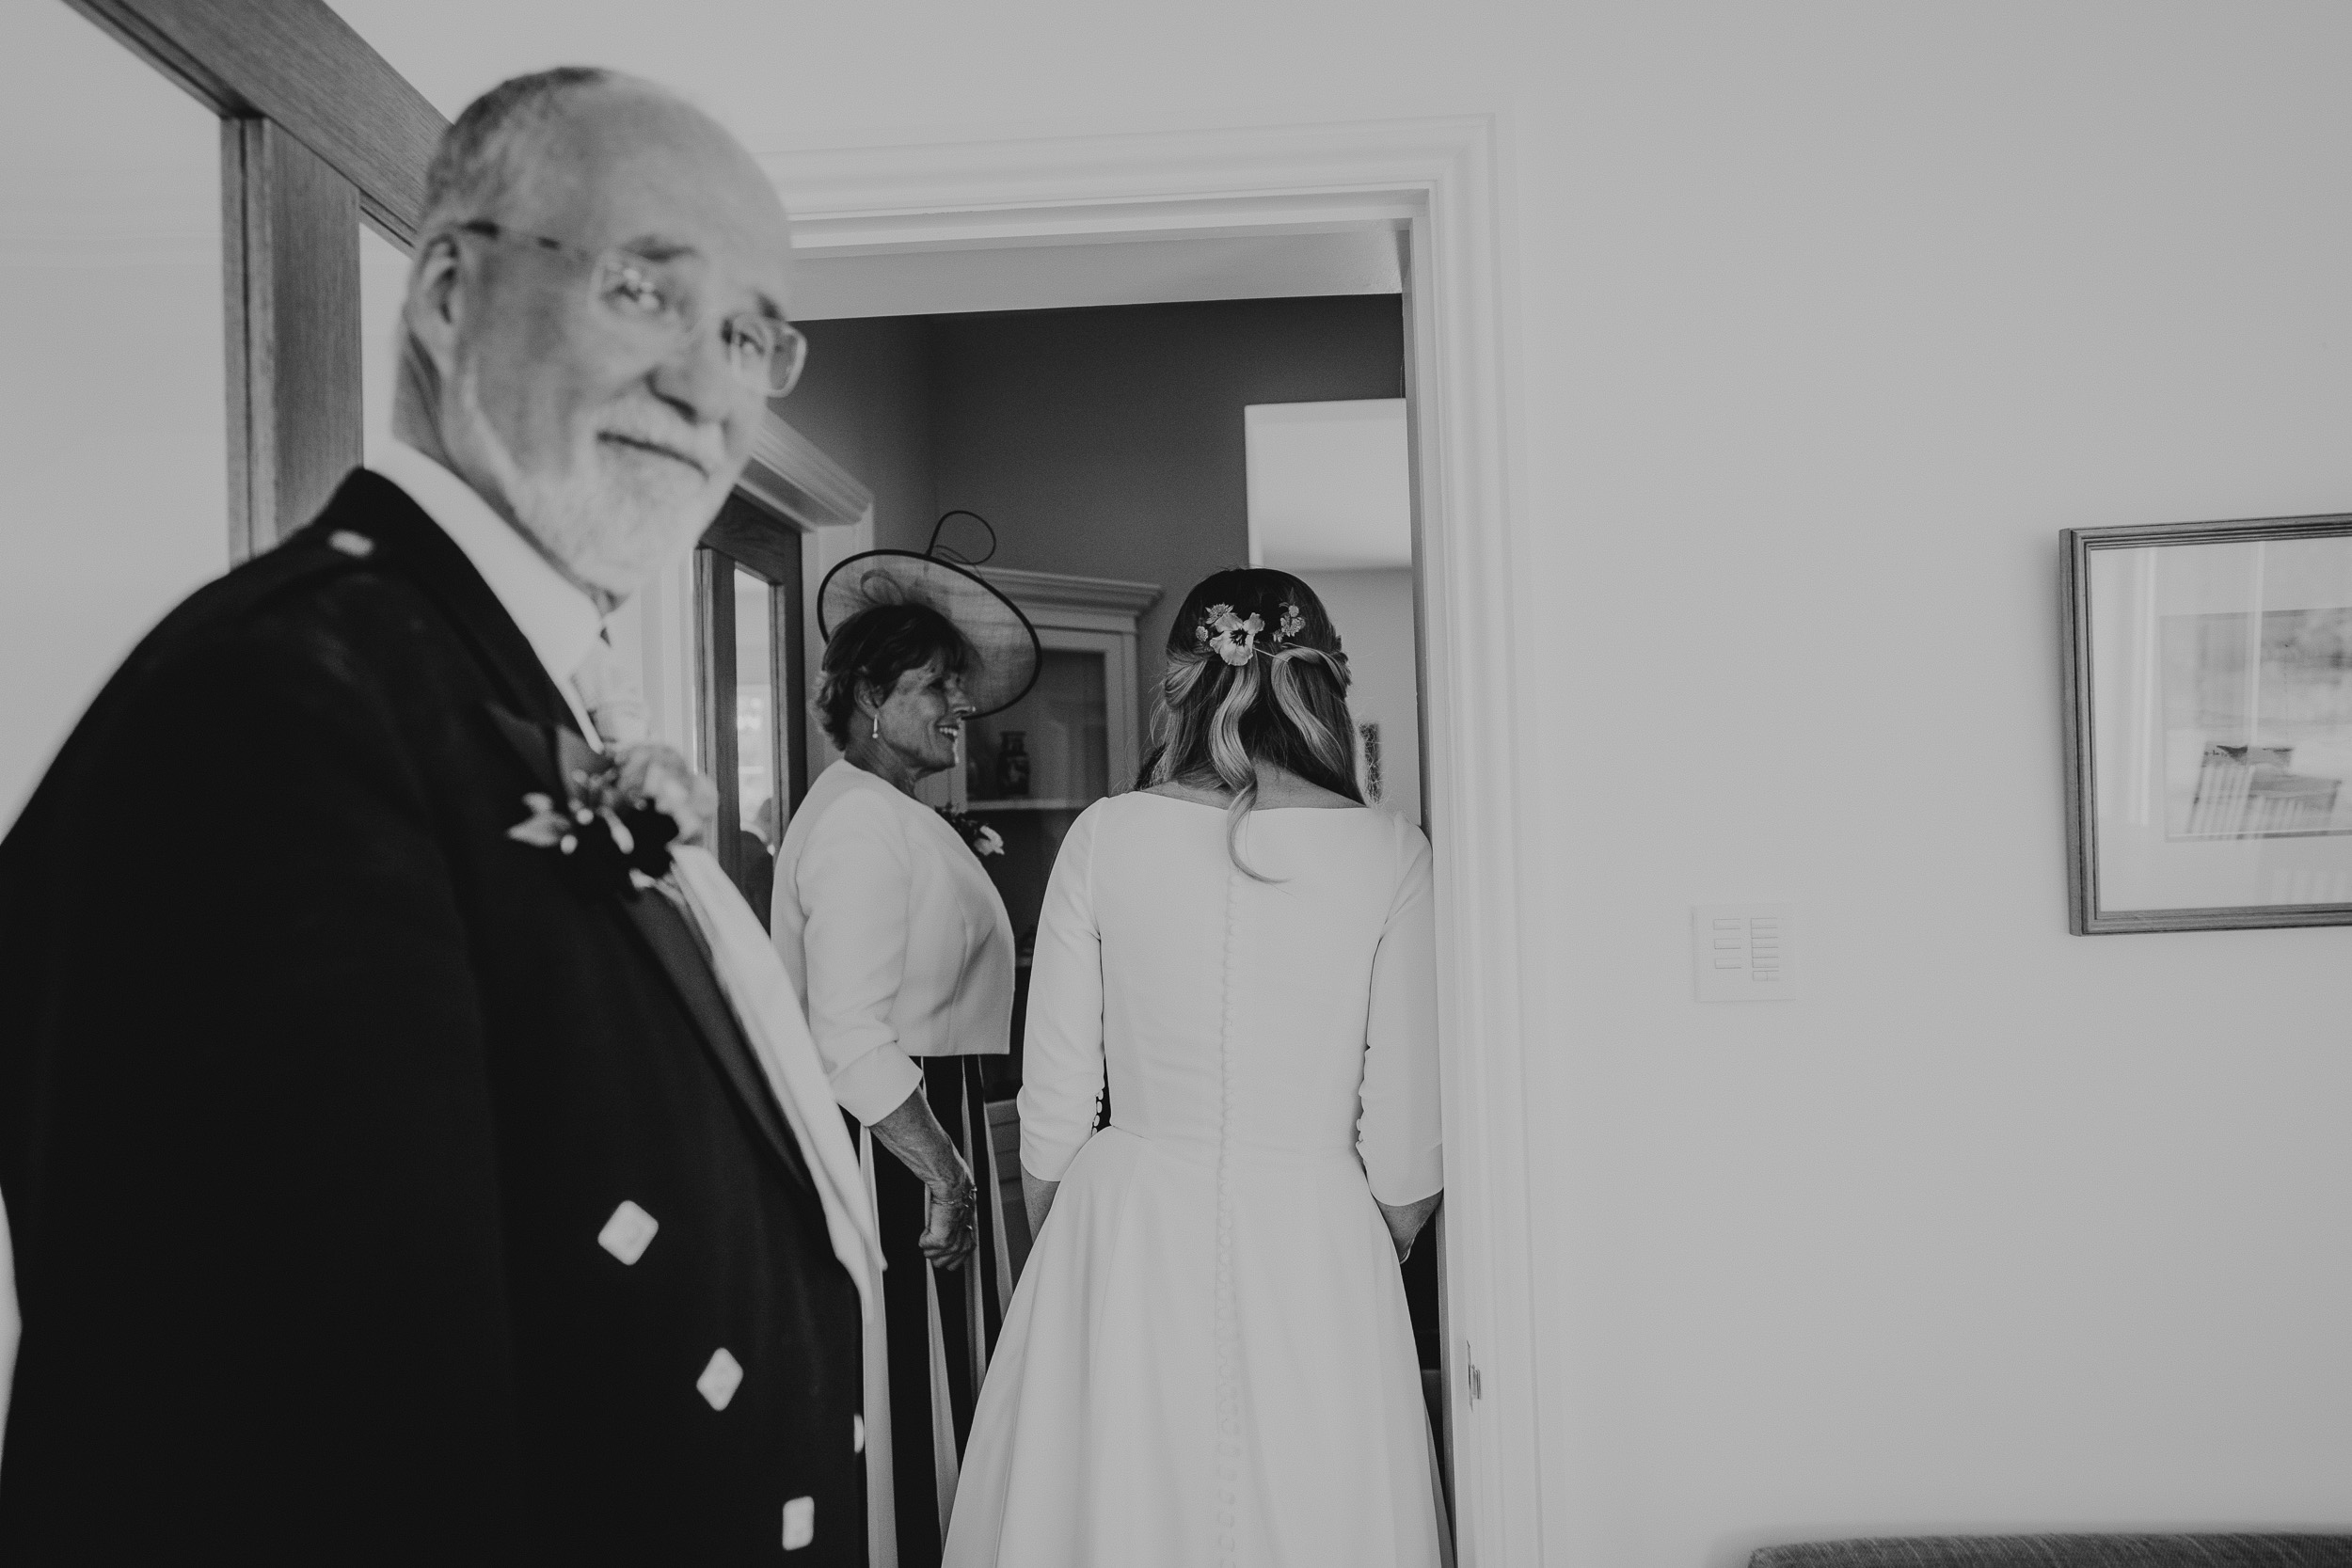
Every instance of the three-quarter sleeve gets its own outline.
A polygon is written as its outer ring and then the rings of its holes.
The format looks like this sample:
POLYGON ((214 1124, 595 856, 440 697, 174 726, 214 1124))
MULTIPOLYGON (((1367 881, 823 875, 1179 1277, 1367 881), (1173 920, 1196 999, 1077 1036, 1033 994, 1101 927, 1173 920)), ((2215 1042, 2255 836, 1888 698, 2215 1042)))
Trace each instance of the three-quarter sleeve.
POLYGON ((1443 1184, 1439 1074, 1438 1058, 1434 898, 1429 845, 1417 830, 1399 822, 1406 865, 1374 959, 1358 1144, 1374 1196, 1391 1205, 1408 1204, 1438 1192, 1443 1184))
POLYGON ((808 1024, 836 1101, 863 1123, 877 1122, 905 1101, 922 1081, 922 1072, 901 1047, 890 1017, 907 963, 913 873, 908 845, 888 801, 864 792, 850 792, 834 800, 818 823, 795 868, 792 894, 800 901, 806 922, 803 938, 808 1024))
POLYGON ((1100 940, 1092 896, 1092 852, 1099 805, 1080 816, 1064 840, 1049 879, 1041 912, 1031 972, 1018 1109, 1023 1169, 1041 1180, 1059 1180, 1091 1132, 1104 1069, 1104 990, 1100 940))

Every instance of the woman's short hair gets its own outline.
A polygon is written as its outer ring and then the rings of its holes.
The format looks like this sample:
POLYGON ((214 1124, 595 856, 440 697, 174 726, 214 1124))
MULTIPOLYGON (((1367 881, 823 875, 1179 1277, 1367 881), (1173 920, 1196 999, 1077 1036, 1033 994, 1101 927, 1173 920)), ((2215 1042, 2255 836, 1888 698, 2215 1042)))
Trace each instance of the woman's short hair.
POLYGON ((924 604, 874 605, 854 614, 834 630, 822 652, 819 676, 811 705, 828 736, 839 750, 848 750, 860 690, 878 689, 886 696, 905 672, 925 667, 936 657, 947 673, 963 673, 975 658, 970 644, 945 615, 924 604))
POLYGON ((1289 573, 1261 568, 1232 568, 1216 573, 1190 590, 1170 627, 1167 663, 1153 717, 1154 746, 1137 787, 1172 781, 1231 792, 1228 842, 1237 866, 1256 877, 1237 853, 1239 825, 1255 802, 1260 765, 1275 765, 1349 800, 1363 801, 1355 775, 1353 724, 1344 695, 1352 678, 1337 630, 1313 589, 1289 573), (1227 611, 1241 623, 1259 622, 1247 653, 1238 638, 1217 636, 1218 618, 1227 611))

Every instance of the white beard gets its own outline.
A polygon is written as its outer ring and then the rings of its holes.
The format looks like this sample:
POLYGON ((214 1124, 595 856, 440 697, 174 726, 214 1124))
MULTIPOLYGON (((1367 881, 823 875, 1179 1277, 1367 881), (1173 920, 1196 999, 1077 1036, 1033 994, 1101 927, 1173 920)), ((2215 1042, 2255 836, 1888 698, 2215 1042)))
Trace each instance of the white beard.
POLYGON ((569 467, 557 474, 528 474, 516 461, 480 404, 476 377, 470 369, 459 378, 457 411, 524 533, 575 579, 616 601, 629 597, 697 540, 720 509, 732 483, 722 475, 704 481, 681 465, 648 457, 649 473, 632 483, 628 473, 599 474, 595 464, 569 467))

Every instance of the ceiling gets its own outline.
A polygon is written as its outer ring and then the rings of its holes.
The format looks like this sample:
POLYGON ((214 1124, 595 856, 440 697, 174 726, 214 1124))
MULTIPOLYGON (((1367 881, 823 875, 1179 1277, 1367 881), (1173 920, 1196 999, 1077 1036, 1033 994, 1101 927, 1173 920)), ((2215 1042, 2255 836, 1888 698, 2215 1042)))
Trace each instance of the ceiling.
POLYGON ((1245 411, 1251 564, 1292 570, 1367 570, 1411 566, 1411 505, 1406 400, 1398 399, 1249 405, 1245 411))

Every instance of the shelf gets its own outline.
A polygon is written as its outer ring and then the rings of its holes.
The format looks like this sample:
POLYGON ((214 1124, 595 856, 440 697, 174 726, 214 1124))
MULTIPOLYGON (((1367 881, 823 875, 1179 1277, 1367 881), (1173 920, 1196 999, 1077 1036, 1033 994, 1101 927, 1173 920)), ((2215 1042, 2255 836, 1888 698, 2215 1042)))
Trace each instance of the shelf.
POLYGON ((976 815, 1001 812, 1078 812, 1094 802, 1091 799, 1021 799, 968 800, 964 808, 967 813, 976 815))

